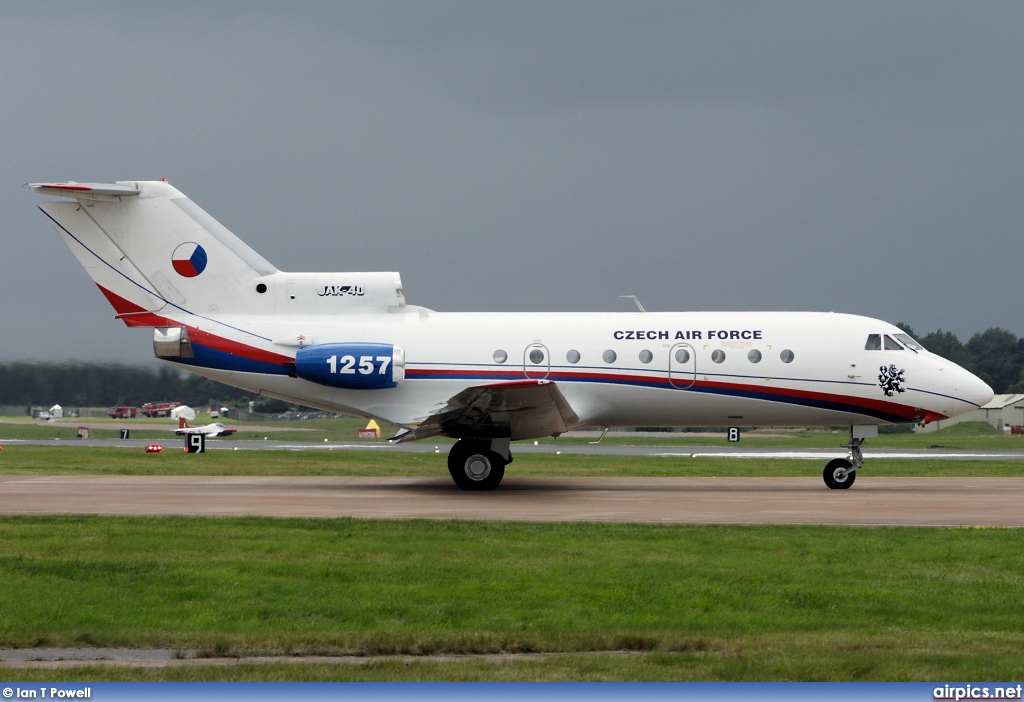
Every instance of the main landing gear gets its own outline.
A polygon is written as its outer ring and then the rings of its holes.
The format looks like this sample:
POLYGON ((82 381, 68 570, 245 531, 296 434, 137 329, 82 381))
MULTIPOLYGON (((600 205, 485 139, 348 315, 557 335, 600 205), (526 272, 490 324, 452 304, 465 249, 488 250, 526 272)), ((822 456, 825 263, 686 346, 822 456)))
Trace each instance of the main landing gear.
POLYGON ((456 442, 449 453, 448 462, 449 471, 456 485, 463 490, 478 491, 492 490, 498 487, 504 475, 505 466, 512 461, 508 439, 482 440, 463 439, 456 442))
POLYGON ((841 445, 849 450, 850 454, 848 459, 834 459, 827 464, 823 473, 824 483, 831 489, 847 489, 854 483, 857 470, 863 465, 864 461, 861 449, 864 439, 851 437, 850 443, 841 445))

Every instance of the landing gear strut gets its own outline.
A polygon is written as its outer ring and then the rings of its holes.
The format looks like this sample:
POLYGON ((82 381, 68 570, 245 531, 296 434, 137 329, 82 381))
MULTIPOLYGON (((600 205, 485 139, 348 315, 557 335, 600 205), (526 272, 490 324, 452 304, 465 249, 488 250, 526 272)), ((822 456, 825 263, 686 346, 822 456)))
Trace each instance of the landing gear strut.
POLYGON ((851 437, 850 443, 841 445, 849 450, 850 454, 848 459, 834 459, 827 464, 823 473, 824 483, 831 489, 848 489, 854 482, 857 470, 863 465, 864 461, 861 449, 864 439, 851 437))
POLYGON ((456 442, 449 453, 448 460, 449 471, 456 485, 463 490, 478 491, 493 490, 499 485, 504 475, 505 466, 511 461, 511 455, 508 450, 508 440, 470 440, 464 439, 456 442))

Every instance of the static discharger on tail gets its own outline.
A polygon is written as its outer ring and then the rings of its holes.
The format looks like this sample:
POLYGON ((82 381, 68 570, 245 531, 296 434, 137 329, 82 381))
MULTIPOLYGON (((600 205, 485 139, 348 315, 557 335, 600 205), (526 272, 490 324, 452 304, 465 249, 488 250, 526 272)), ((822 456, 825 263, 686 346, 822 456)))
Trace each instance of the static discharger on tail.
POLYGON ((161 181, 126 181, 113 184, 79 183, 31 184, 36 192, 70 199, 39 206, 127 326, 152 328, 156 357, 226 384, 303 405, 390 422, 403 428, 395 442, 445 435, 457 439, 447 458, 454 482, 466 491, 497 488, 511 459, 510 441, 558 435, 572 429, 615 426, 851 426, 850 457, 829 462, 823 473, 829 488, 849 488, 863 463, 861 444, 883 424, 924 423, 961 414, 989 402, 993 390, 958 365, 931 353, 891 323, 854 315, 811 312, 441 313, 407 303, 400 276, 394 272, 281 272, 171 185, 161 181))

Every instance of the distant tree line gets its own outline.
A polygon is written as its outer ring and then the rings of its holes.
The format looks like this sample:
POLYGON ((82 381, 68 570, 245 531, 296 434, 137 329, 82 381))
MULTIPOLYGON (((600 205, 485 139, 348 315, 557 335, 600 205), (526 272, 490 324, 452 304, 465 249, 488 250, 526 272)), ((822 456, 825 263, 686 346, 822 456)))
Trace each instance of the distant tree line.
MULTIPOLYGON (((136 406, 153 401, 180 401, 193 406, 203 406, 212 400, 237 406, 256 400, 256 411, 281 412, 289 406, 278 400, 254 395, 191 373, 183 373, 171 367, 151 368, 113 364, 82 363, 12 362, 0 364, 0 405, 49 405, 55 403, 70 407, 128 405, 136 406)), ((951 332, 940 330, 918 337, 908 325, 900 323, 899 327, 922 343, 928 350, 961 365, 986 381, 997 394, 1024 392, 1024 340, 1001 328, 993 328, 975 334, 964 344, 951 332)))
POLYGON ((192 406, 203 407, 212 400, 223 403, 240 404, 259 397, 191 373, 183 373, 171 367, 151 368, 114 364, 78 363, 12 362, 0 364, 0 405, 50 405, 55 403, 68 407, 129 405, 135 406, 154 401, 179 401, 192 406))
POLYGON ((1024 338, 1019 338, 1009 331, 996 327, 974 334, 966 343, 962 343, 954 333, 940 330, 918 337, 909 326, 901 323, 897 325, 920 342, 926 349, 958 364, 984 380, 991 386, 996 394, 1024 393, 1024 338))

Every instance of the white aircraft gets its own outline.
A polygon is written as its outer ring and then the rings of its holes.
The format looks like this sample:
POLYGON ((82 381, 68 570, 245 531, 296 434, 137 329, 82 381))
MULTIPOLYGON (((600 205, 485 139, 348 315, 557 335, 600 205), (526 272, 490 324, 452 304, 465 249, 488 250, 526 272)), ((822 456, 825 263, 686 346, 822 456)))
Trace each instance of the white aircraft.
POLYGON ((237 432, 237 429, 228 427, 222 423, 217 422, 202 426, 196 427, 189 426, 188 421, 183 417, 179 417, 179 426, 175 433, 177 435, 183 435, 200 434, 204 435, 208 438, 212 438, 231 435, 237 432))
POLYGON ((441 313, 407 303, 398 272, 289 273, 278 270, 166 181, 125 181, 114 184, 70 183, 30 184, 34 191, 73 199, 39 206, 127 326, 153 328, 155 356, 217 381, 298 404, 387 421, 405 428, 395 442, 445 435, 457 439, 447 459, 451 475, 459 488, 481 490, 497 488, 511 459, 510 441, 558 435, 574 428, 618 426, 851 426, 850 458, 830 461, 822 474, 829 488, 849 488, 863 462, 861 446, 882 424, 930 422, 971 411, 992 399, 992 388, 966 370, 933 354, 888 322, 853 315, 807 312, 541 313, 441 313))

